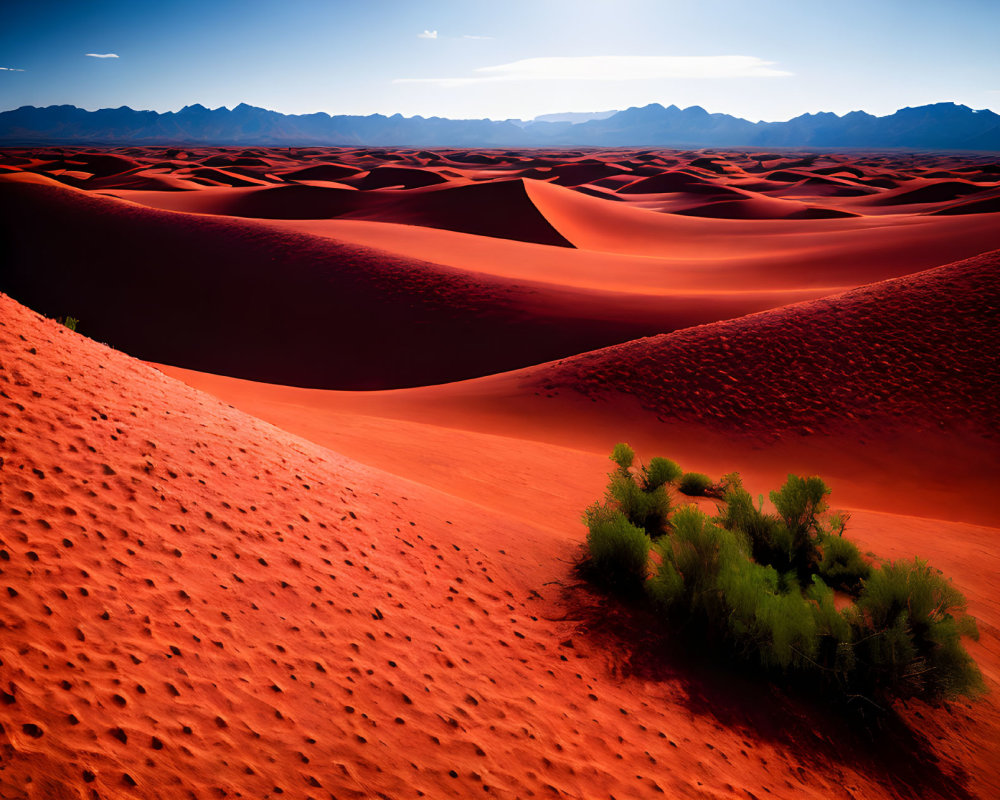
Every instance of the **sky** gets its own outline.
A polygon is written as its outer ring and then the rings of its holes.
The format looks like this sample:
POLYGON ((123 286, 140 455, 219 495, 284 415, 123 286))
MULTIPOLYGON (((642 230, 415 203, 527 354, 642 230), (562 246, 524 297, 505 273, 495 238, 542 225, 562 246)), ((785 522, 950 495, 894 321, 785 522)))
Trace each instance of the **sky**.
POLYGON ((4 0, 0 38, 0 110, 67 103, 89 109, 122 107, 172 112, 195 102, 211 108, 245 103, 286 113, 385 114, 504 119, 572 111, 602 111, 656 103, 701 107, 754 120, 782 121, 803 113, 864 111, 883 116, 902 107, 949 101, 1000 112, 1000 0, 506 0, 502 2, 421 0, 87 0, 4 0))

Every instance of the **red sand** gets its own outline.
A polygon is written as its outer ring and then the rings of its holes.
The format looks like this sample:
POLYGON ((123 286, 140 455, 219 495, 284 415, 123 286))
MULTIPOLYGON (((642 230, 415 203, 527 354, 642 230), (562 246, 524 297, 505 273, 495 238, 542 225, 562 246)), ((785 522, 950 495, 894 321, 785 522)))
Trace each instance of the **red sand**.
POLYGON ((173 364, 157 371, 0 298, 0 500, 6 636, 0 639, 0 797, 470 797, 994 797, 1000 794, 1000 604, 992 587, 1000 567, 992 490, 1000 470, 996 317, 1000 255, 995 209, 999 175, 987 157, 539 151, 177 150, 130 148, 117 152, 0 151, 5 290, 42 312, 81 317, 81 330, 132 355, 173 364), (714 475, 738 469, 754 494, 772 488, 791 470, 826 476, 861 546, 888 558, 921 554, 956 580, 984 634, 971 648, 993 693, 982 701, 937 708, 911 702, 873 744, 822 712, 773 689, 670 656, 649 663, 632 655, 636 623, 575 584, 570 571, 583 537, 580 510, 602 492, 610 447, 619 439, 714 475), (289 387, 315 387, 404 389, 364 393, 289 387))

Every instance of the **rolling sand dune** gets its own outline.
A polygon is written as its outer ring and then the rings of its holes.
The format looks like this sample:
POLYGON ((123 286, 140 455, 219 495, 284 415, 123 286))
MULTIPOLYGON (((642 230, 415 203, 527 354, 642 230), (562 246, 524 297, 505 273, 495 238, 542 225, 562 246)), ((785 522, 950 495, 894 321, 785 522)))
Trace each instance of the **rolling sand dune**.
POLYGON ((87 797, 395 797, 976 798, 1000 796, 1000 561, 993 493, 999 471, 1000 235, 995 206, 1000 174, 991 155, 746 153, 713 151, 294 148, 0 150, 0 351, 0 575, 7 593, 0 620, 0 797, 65 800, 87 797), (611 445, 621 440, 715 476, 738 469, 754 496, 782 482, 789 471, 824 476, 862 549, 890 558, 922 556, 954 578, 983 634, 970 648, 992 693, 975 703, 899 705, 875 735, 861 733, 828 709, 673 649, 640 657, 650 624, 579 585, 573 569, 584 535, 580 512, 603 492, 611 445), (22 306, 79 320, 82 337, 22 306))
POLYGON ((984 198, 954 203, 928 213, 936 215, 984 214, 993 214, 1000 210, 1000 190, 992 195, 984 198))
POLYGON ((281 177, 287 180, 314 180, 337 181, 349 176, 358 174, 362 171, 358 168, 334 163, 335 164, 320 164, 279 173, 281 177))
POLYGON ((709 424, 717 430, 757 435, 786 434, 847 424, 859 415, 877 420, 878 426, 899 426, 921 430, 976 425, 984 435, 1000 431, 1000 411, 992 398, 1000 388, 1000 347, 996 327, 1000 295, 1000 250, 958 263, 860 288, 845 294, 605 349, 532 371, 532 378, 539 386, 569 388, 587 395, 627 390, 659 416, 709 424))
POLYGON ((160 195, 115 193, 119 197, 159 208, 197 213, 268 219, 319 219, 337 217, 395 222, 554 246, 570 246, 569 242, 556 231, 533 205, 522 180, 449 187, 435 191, 421 192, 401 190, 393 193, 371 193, 352 190, 302 185, 277 186, 239 191, 203 192, 174 197, 164 197, 160 195))
POLYGON ((262 380, 330 388, 376 388, 433 383, 508 370, 616 342, 734 314, 774 300, 765 296, 720 296, 702 309, 686 299, 558 286, 522 276, 514 280, 470 272, 293 231, 279 232, 251 221, 167 213, 45 184, 45 178, 29 176, 30 182, 8 182, 2 185, 12 211, 2 221, 10 259, 4 273, 5 288, 54 315, 69 313, 91 320, 92 335, 145 358, 262 380))
POLYGON ((624 186, 617 191, 622 194, 643 194, 673 192, 681 192, 711 194, 720 192, 725 193, 725 187, 714 183, 709 179, 685 170, 677 170, 658 173, 654 175, 636 180, 624 186))
MULTIPOLYGON (((455 492, 448 468, 473 469, 476 453, 490 445, 473 446, 467 466, 458 441, 470 431, 603 453, 623 437, 650 451, 697 459, 711 474, 751 470, 765 483, 779 482, 791 468, 828 477, 841 503, 987 524, 995 519, 991 488, 1000 469, 1000 416, 992 399, 1000 381, 995 318, 1000 299, 1000 252, 824 299, 636 341, 525 370, 450 385, 368 393, 327 392, 251 383, 163 367, 171 374, 282 427, 386 469, 405 469, 387 449, 411 460, 409 475, 418 476, 418 460, 431 484, 455 492), (357 414, 380 432, 352 436, 347 421, 357 414), (893 475, 894 490, 887 491, 885 475, 893 475), (398 448, 420 440, 409 452, 398 448)), ((579 509, 571 503, 562 524, 570 525, 579 509)), ((524 500, 502 510, 516 514, 524 500)))
MULTIPOLYGON (((880 745, 856 741, 840 724, 777 694, 756 692, 741 679, 692 671, 682 660, 659 668, 614 654, 612 633, 579 599, 567 601, 550 582, 566 580, 577 531, 559 537, 409 482, 367 469, 225 406, 2 299, 4 501, 5 665, 2 787, 34 797, 71 797, 92 788, 103 795, 179 797, 219 794, 367 797, 377 793, 464 797, 476 791, 510 798, 538 793, 738 797, 748 793, 825 798, 920 793, 927 797, 975 796, 997 786, 990 764, 996 713, 992 701, 949 714, 915 704, 925 727, 914 734, 884 732, 880 745)), ((950 533, 982 542, 986 531, 951 525, 950 533)))
POLYGON ((356 185, 361 190, 381 189, 390 187, 409 189, 446 183, 448 179, 431 170, 401 167, 376 167, 355 180, 348 178, 340 180, 356 185))
POLYGON ((909 183, 895 190, 883 193, 871 198, 869 202, 873 205, 905 205, 919 203, 939 203, 965 197, 983 191, 983 187, 970 182, 951 180, 920 182, 924 184, 916 187, 909 183))

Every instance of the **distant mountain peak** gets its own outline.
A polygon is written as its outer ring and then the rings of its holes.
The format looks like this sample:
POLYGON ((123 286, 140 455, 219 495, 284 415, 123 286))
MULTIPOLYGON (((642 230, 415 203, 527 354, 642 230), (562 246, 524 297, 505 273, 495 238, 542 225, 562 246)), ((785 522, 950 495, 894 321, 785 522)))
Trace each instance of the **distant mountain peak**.
POLYGON ((752 122, 695 105, 682 109, 673 104, 666 107, 655 102, 621 111, 543 115, 531 121, 456 120, 448 118, 374 114, 366 116, 331 115, 324 112, 294 115, 283 114, 241 102, 231 110, 224 107, 211 110, 199 103, 184 106, 179 112, 136 111, 127 106, 91 112, 68 105, 39 108, 28 106, 0 113, 0 144, 71 144, 77 142, 112 144, 306 145, 319 146, 350 145, 435 147, 440 146, 483 147, 497 146, 702 147, 890 148, 921 150, 957 150, 1000 151, 1000 115, 988 110, 975 111, 960 103, 944 102, 905 108, 884 117, 857 110, 840 116, 832 112, 805 113, 786 122, 752 122))

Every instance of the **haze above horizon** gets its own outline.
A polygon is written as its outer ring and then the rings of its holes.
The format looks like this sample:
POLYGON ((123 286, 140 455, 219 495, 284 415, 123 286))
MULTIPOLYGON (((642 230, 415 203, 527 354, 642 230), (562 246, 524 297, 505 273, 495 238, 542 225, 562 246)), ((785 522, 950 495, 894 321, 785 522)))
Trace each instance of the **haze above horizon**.
POLYGON ((168 112, 196 102, 210 108, 245 103, 286 113, 395 114, 461 118, 528 119, 548 113, 605 111, 655 103, 696 106, 753 120, 786 120, 806 112, 863 110, 881 116, 903 107, 949 101, 1000 112, 1000 52, 993 37, 1000 26, 1000 4, 986 0, 963 0, 951 3, 847 0, 842 3, 712 0, 696 4, 654 0, 509 2, 502 8, 441 0, 422 3, 388 0, 368 4, 291 0, 280 6, 255 0, 204 3, 182 0, 151 5, 112 0, 89 2, 6 2, 4 27, 0 33, 0 109, 66 104, 92 109, 123 106, 168 112))

